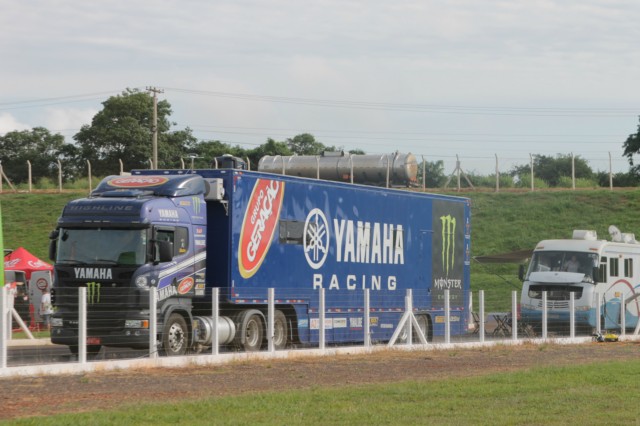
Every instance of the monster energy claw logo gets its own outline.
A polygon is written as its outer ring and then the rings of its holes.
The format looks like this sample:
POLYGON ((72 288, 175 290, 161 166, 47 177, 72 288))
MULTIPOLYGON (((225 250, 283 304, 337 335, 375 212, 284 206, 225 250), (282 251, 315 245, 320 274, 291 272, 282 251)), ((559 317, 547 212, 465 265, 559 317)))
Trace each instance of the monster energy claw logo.
POLYGON ((191 198, 193 199, 192 200, 193 210, 195 214, 200 214, 201 205, 201 201, 199 197, 195 196, 191 198))
POLYGON ((89 304, 100 303, 100 294, 101 284, 97 282, 89 282, 86 284, 87 288, 87 301, 89 304))
POLYGON ((455 242, 456 218, 449 215, 439 217, 442 223, 442 263, 443 271, 448 275, 450 268, 453 269, 455 258, 455 242))

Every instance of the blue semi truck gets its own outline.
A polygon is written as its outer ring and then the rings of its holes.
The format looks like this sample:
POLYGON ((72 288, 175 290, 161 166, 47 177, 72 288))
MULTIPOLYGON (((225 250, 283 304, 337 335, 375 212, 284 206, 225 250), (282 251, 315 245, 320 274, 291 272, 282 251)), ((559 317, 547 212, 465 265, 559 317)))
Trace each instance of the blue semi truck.
POLYGON ((50 256, 55 263, 51 341, 78 352, 78 287, 87 287, 87 351, 96 352, 103 346, 146 348, 149 344, 149 289, 157 289, 158 349, 168 355, 178 355, 212 345, 212 288, 219 288, 220 300, 219 343, 250 352, 261 349, 267 343, 267 289, 275 289, 274 346, 278 348, 319 343, 319 289, 325 289, 325 342, 330 343, 363 342, 364 288, 370 292, 370 330, 372 341, 389 341, 402 316, 407 288, 413 290, 414 315, 429 337, 444 334, 444 292, 449 289, 452 335, 467 332, 470 271, 470 202, 466 198, 381 188, 233 169, 211 169, 203 170, 134 170, 130 176, 107 176, 88 197, 67 203, 51 236, 50 256))

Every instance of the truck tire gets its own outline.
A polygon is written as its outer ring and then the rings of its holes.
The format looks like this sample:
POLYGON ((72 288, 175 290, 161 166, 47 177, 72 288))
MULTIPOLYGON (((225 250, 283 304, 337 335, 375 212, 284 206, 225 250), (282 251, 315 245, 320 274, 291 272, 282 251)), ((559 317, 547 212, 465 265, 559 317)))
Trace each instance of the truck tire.
MULTIPOLYGON (((429 341, 429 318, 425 315, 416 315, 416 320, 419 324, 420 328, 424 334, 426 340, 429 341)), ((413 327, 413 343, 421 343, 420 339, 418 336, 419 331, 413 327)))
POLYGON ((184 318, 179 313, 172 313, 164 325, 162 335, 162 343, 163 353, 168 356, 177 356, 184 355, 187 350, 189 342, 188 336, 189 336, 187 324, 184 318))
POLYGON ((286 317, 282 311, 276 309, 274 316, 274 331, 273 342, 275 350, 280 350, 285 349, 288 342, 288 326, 287 322, 286 317))
POLYGON ((259 351, 262 347, 265 334, 264 329, 264 322, 260 311, 254 310, 248 310, 240 313, 236 321, 237 332, 234 340, 235 346, 239 349, 249 352, 259 351))

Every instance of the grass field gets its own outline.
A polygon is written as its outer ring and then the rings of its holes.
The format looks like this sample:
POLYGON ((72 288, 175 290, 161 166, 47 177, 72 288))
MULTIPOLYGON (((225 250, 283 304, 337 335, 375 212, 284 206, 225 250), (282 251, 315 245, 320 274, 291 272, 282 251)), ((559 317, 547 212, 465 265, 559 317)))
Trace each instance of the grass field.
POLYGON ((405 382, 380 385, 354 386, 262 393, 239 396, 180 401, 170 404, 136 405, 133 400, 130 406, 110 411, 59 415, 20 420, 9 424, 33 425, 90 424, 94 425, 157 424, 222 425, 271 424, 275 425, 312 424, 376 424, 483 425, 510 425, 637 424, 640 420, 640 409, 637 404, 638 377, 640 377, 640 361, 627 362, 606 362, 584 366, 538 368, 527 371, 423 382, 405 382))

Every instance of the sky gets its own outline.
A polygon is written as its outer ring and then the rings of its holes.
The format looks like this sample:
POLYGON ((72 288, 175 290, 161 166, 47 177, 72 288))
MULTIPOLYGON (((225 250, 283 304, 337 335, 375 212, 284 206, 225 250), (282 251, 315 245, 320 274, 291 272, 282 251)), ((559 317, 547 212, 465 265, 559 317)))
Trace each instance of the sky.
POLYGON ((638 131, 640 108, 640 2, 629 0, 527 0, 370 0, 366 1, 338 0, 204 0, 17 1, 0 0, 0 134, 42 126, 65 136, 67 143, 100 110, 105 100, 129 88, 157 87, 172 107, 173 131, 190 127, 199 141, 218 140, 250 149, 272 138, 281 142, 300 133, 311 133, 321 143, 372 153, 409 152, 426 161, 444 160, 446 174, 453 173, 457 156, 465 173, 506 173, 515 165, 529 165, 530 155, 575 155, 585 159, 595 171, 627 172, 629 165, 622 153, 625 139, 638 131))

